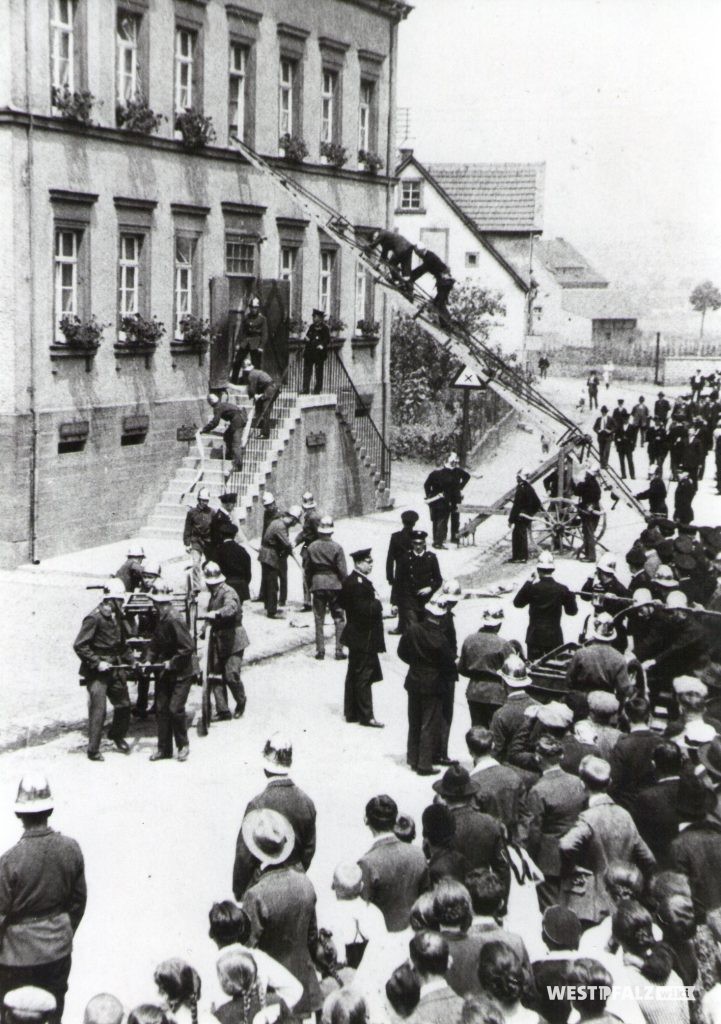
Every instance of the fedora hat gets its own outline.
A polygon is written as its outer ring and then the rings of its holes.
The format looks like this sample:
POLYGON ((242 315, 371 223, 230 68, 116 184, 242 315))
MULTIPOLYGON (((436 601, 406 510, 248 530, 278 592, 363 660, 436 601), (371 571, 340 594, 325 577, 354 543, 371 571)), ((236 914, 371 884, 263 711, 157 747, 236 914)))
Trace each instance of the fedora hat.
POLYGON ((241 832, 246 845, 252 854, 263 864, 279 865, 287 860, 295 846, 295 835, 289 820, 278 812, 268 808, 249 811, 242 824, 241 832))
POLYGON ((468 771, 459 764, 455 763, 448 768, 441 779, 435 782, 432 788, 441 796, 456 800, 464 799, 473 796, 476 790, 470 778, 468 771))

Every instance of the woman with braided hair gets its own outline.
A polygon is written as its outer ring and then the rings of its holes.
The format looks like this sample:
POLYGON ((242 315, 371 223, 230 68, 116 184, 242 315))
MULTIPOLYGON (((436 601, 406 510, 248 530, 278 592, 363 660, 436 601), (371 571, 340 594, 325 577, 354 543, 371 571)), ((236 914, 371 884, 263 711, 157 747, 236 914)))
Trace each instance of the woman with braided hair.
POLYGON ((330 931, 321 927, 314 951, 314 962, 321 976, 321 994, 324 1001, 329 994, 351 984, 355 977, 356 972, 346 964, 339 963, 337 949, 330 931))
POLYGON ((162 962, 154 971, 154 980, 161 998, 163 1008, 173 1024, 215 1024, 215 1019, 208 1013, 198 1007, 201 994, 201 981, 197 971, 183 959, 172 958, 162 962))
POLYGON ((258 972, 255 960, 250 952, 242 952, 235 946, 224 951, 217 960, 218 977, 223 990, 231 999, 215 1010, 213 1015, 223 1024, 252 1024, 255 1016, 263 1007, 265 999, 258 977, 258 972))

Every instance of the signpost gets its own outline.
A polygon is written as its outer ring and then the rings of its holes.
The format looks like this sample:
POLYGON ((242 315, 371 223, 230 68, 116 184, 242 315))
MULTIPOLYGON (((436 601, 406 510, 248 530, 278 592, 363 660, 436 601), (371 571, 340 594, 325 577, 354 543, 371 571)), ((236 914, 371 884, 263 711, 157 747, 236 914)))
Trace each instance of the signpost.
POLYGON ((450 386, 463 391, 462 420, 461 441, 459 455, 461 465, 465 464, 468 451, 469 415, 470 395, 472 391, 485 392, 487 384, 489 378, 483 378, 476 371, 464 366, 450 386))

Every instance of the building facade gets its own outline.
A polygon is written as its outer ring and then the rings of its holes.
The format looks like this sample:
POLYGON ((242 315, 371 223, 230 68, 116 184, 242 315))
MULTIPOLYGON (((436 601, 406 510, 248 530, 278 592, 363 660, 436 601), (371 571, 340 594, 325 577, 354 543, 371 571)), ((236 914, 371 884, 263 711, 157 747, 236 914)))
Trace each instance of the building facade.
POLYGON ((335 318, 342 357, 357 387, 369 398, 376 423, 383 423, 387 401, 388 320, 381 300, 355 262, 271 181, 242 158, 232 143, 235 135, 344 215, 360 234, 390 222, 392 203, 394 96, 397 29, 410 8, 394 0, 248 0, 242 5, 215 0, 22 0, 4 7, 0 38, 0 151, 2 155, 0 326, 0 438, 4 463, 0 563, 8 565, 131 535, 157 499, 185 448, 177 428, 203 422, 213 352, 197 351, 197 336, 210 326, 211 338, 269 282, 280 281, 297 331, 317 305, 335 318), (157 319, 165 328, 156 346, 148 335, 157 319), (359 320, 379 323, 361 338, 359 320), (139 317, 146 332, 135 345, 139 317))

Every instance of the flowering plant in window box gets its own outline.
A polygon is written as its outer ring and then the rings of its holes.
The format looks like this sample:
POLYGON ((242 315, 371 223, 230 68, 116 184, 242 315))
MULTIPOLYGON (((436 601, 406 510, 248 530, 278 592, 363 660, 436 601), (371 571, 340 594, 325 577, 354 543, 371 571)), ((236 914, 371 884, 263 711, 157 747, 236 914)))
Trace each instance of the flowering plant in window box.
POLYGON ((332 142, 321 142, 320 147, 320 155, 325 158, 328 163, 340 169, 347 161, 348 157, 347 150, 342 145, 332 142))
POLYGON ((101 341, 103 330, 109 325, 98 321, 93 314, 88 320, 83 320, 77 316, 64 315, 59 322, 59 328, 65 339, 65 343, 68 348, 73 350, 91 353, 96 353, 101 341))
POLYGON ((149 318, 143 317, 140 313, 121 316, 119 326, 124 338, 120 344, 127 348, 150 349, 156 348, 161 338, 165 333, 165 325, 155 317, 149 318))
POLYGON ((380 322, 369 319, 359 319, 356 326, 357 333, 365 339, 378 338, 380 331, 380 322))
POLYGON ((327 324, 330 334, 337 337, 341 332, 345 330, 347 325, 342 319, 334 316, 329 316, 327 320, 327 324))
POLYGON ((51 95, 53 107, 60 111, 64 118, 74 121, 87 127, 92 123, 90 115, 95 101, 94 95, 87 90, 76 91, 72 92, 66 84, 61 88, 54 86, 51 95))
POLYGON ((204 352, 210 343, 211 335, 211 327, 209 321, 201 318, 193 314, 186 314, 181 318, 179 323, 181 335, 179 342, 198 352, 204 352))
POLYGON ((214 141, 216 137, 216 133, 212 123, 212 117, 205 116, 192 108, 189 108, 176 116, 175 129, 181 132, 184 147, 191 151, 200 150, 214 141))
POLYGON ((279 138, 279 147, 283 152, 284 157, 293 162, 302 162, 308 155, 308 148, 304 140, 300 137, 287 133, 279 138))
POLYGON ((122 104, 117 104, 116 109, 116 118, 118 126, 130 131, 149 135, 155 133, 166 118, 161 114, 156 114, 149 106, 147 100, 140 95, 122 104))
POLYGON ((358 153, 358 162, 365 167, 366 171, 371 174, 375 174, 385 165, 382 159, 378 154, 362 149, 358 153))
POLYGON ((289 337, 294 338, 301 337, 305 332, 307 325, 305 321, 300 317, 290 317, 288 321, 288 327, 289 337))

